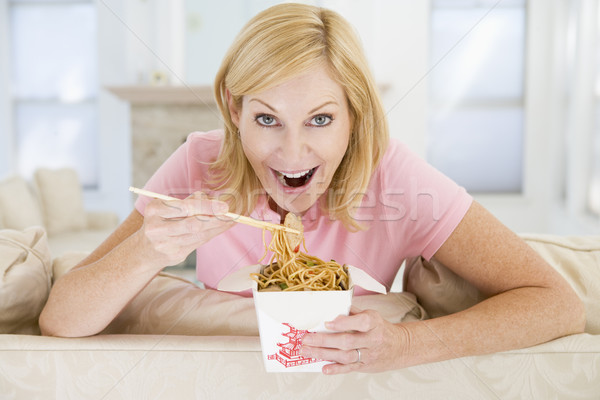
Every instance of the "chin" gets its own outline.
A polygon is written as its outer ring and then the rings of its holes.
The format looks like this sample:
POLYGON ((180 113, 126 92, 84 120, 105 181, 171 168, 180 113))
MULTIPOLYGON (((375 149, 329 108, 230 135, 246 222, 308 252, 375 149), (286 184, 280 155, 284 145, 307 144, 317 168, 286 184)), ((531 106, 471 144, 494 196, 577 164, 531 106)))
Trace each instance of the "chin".
POLYGON ((279 208, 300 216, 305 213, 319 201, 323 194, 327 192, 327 185, 320 176, 314 176, 305 189, 299 188, 296 189, 282 186, 278 180, 272 176, 267 177, 271 179, 265 179, 271 190, 267 191, 272 200, 279 208), (294 190, 302 190, 297 193, 293 193, 294 190))
POLYGON ((281 208, 287 211, 295 214, 301 216, 307 211, 315 204, 317 199, 314 199, 314 201, 310 201, 313 199, 302 199, 301 201, 297 201, 286 199, 278 199, 274 201, 280 209, 281 208), (287 202, 284 200, 288 200, 287 202))

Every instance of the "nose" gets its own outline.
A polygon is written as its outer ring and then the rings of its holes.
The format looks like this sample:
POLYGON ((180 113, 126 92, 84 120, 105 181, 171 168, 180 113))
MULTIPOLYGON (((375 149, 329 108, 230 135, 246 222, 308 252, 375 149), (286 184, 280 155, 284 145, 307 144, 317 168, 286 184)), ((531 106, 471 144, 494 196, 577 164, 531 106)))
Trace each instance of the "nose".
POLYGON ((295 128, 286 128, 284 133, 282 134, 280 146, 282 159, 285 160, 287 164, 292 165, 301 164, 302 159, 308 154, 308 139, 307 132, 305 132, 301 129, 295 128))

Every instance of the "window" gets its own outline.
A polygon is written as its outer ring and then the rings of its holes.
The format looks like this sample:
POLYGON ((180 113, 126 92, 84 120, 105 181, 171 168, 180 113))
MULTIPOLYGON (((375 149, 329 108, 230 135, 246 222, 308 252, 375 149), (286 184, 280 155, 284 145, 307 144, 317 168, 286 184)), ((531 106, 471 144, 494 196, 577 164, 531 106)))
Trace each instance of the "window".
POLYGON ((592 170, 588 196, 588 206, 590 211, 595 215, 600 216, 600 99, 597 97, 596 114, 596 129, 592 150, 592 170))
POLYGON ((600 61, 600 3, 596 1, 582 2, 562 2, 563 7, 561 11, 563 30, 561 44, 564 48, 564 65, 562 69, 565 79, 564 99, 561 104, 561 111, 565 113, 565 122, 562 128, 562 144, 564 148, 566 169, 562 196, 570 218, 576 220, 596 233, 600 214, 600 61))
POLYGON ((97 31, 95 2, 91 1, 75 1, 11 0, 9 4, 9 31, 11 92, 16 169, 25 176, 31 176, 37 167, 57 168, 62 167, 72 167, 77 170, 82 184, 87 187, 96 187, 98 183, 97 156, 98 122, 97 109, 98 83, 96 35, 97 31))
POLYGON ((472 193, 521 193, 523 189, 524 95, 525 14, 525 1, 507 0, 501 2, 485 0, 433 0, 431 13, 430 110, 427 156, 429 162, 472 193))
POLYGON ((594 35, 593 42, 595 46, 595 54, 589 56, 589 60, 585 61, 592 63, 595 67, 594 76, 594 112, 595 116, 594 131, 591 139, 592 143, 591 150, 592 154, 591 159, 591 166, 590 181, 587 196, 587 206, 590 212, 596 216, 600 216, 600 9, 598 9, 595 18, 595 31, 591 33, 594 35))
POLYGON ((592 138, 591 155, 591 175, 588 193, 587 205, 589 210, 596 216, 600 216, 600 10, 597 10, 595 31, 593 33, 596 50, 594 55, 590 55, 589 63, 594 63, 595 69, 594 102, 595 116, 594 133, 592 138))

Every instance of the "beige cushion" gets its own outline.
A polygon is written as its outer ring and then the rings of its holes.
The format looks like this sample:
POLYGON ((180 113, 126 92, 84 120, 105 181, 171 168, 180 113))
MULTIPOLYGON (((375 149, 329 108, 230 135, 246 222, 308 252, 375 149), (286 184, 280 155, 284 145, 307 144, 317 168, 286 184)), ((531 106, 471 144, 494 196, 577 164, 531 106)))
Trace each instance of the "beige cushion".
POLYGON ((85 213, 81 186, 76 171, 70 168, 65 168, 56 170, 44 169, 38 169, 35 173, 35 179, 38 190, 46 228, 50 236, 58 233, 75 230, 81 230, 85 228, 86 224, 86 217, 85 213))
POLYGON ((52 283, 56 282, 59 278, 71 269, 87 256, 90 253, 87 251, 68 251, 55 258, 52 263, 53 277, 52 283))
MULTIPOLYGON (((149 284, 121 313, 102 333, 107 334, 158 334, 181 335, 227 335, 250 336, 258 335, 258 328, 253 299, 229 293, 200 288, 186 280, 166 273, 162 273, 154 279, 149 284)), ((360 309, 373 309, 379 311, 384 318, 394 323, 422 319, 427 317, 422 307, 418 305, 414 296, 408 293, 391 293, 387 295, 374 295, 358 296, 353 299, 353 305, 360 309)))
POLYGON ((93 230, 89 229, 68 231, 51 235, 48 240, 52 256, 57 257, 63 254, 73 251, 85 251, 90 252, 94 250, 113 232, 114 228, 113 229, 99 230, 93 230))
POLYGON ((107 211, 86 211, 86 228, 93 230, 99 230, 114 229, 118 226, 119 222, 119 218, 117 214, 113 212, 107 211))
MULTIPOLYGON (((253 299, 229 293, 200 288, 188 280, 163 272, 153 279, 125 308, 101 334, 151 334, 219 336, 258 336, 258 328, 253 299)), ((393 323, 425 319, 427 315, 424 309, 418 304, 414 295, 409 293, 390 293, 386 295, 373 295, 357 296, 353 298, 353 305, 361 310, 371 309, 376 310, 387 320, 393 323)), ((53 261, 54 280, 59 278, 87 256, 88 252, 68 252, 53 261)))
POLYGON ((415 257, 406 260, 404 290, 414 294, 419 302, 427 312, 432 319, 457 312, 468 308, 483 300, 484 296, 472 285, 457 275, 435 259, 428 261, 420 257, 415 257))
POLYGON ((14 176, 0 181, 0 207, 2 218, 2 226, 7 229, 21 230, 33 226, 40 226, 44 224, 38 203, 24 179, 18 176, 14 176))
POLYGON ((385 294, 378 294, 358 296, 354 296, 352 300, 352 305, 360 310, 376 310, 386 320, 392 323, 396 323, 427 319, 429 317, 424 308, 418 304, 416 298, 412 293, 404 292, 392 292, 385 294))
POLYGON ((51 285, 51 259, 48 249, 45 231, 40 227, 33 227, 23 231, 5 230, 0 230, 0 275, 2 279, 0 283, 0 333, 40 334, 38 322, 39 315, 48 298, 51 285))
POLYGON ((200 288, 187 280, 165 273, 161 273, 149 283, 147 287, 137 296, 130 303, 102 333, 107 334, 123 333, 128 334, 208 335, 226 335, 253 336, 258 334, 257 322, 252 298, 245 298, 233 294, 200 288))
MULTIPOLYGON (((569 282, 583 302, 585 307, 587 320, 585 332, 593 334, 600 334, 600 237, 562 237, 550 235, 523 235, 524 240, 534 249, 569 282)), ((458 276, 434 259, 430 262, 419 257, 407 260, 404 280, 404 289, 415 294, 419 302, 431 317, 436 317, 453 313, 467 308, 481 301, 483 297, 476 288, 458 276)))

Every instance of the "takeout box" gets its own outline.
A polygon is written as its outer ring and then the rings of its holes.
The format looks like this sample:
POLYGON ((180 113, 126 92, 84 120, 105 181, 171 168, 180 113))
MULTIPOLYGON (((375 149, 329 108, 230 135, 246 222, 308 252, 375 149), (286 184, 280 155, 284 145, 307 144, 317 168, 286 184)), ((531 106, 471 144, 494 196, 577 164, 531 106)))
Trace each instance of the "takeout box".
POLYGON ((358 285, 367 290, 380 293, 386 293, 385 287, 359 268, 347 265, 350 286, 348 290, 340 291, 291 291, 263 292, 257 290, 257 284, 249 275, 260 272, 262 265, 253 265, 241 269, 225 277, 218 285, 219 290, 235 292, 252 289, 257 317, 264 364, 267 372, 320 372, 323 366, 329 362, 301 356, 302 337, 308 332, 328 332, 323 323, 333 320, 339 315, 348 315, 350 310, 354 286, 358 285))

